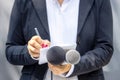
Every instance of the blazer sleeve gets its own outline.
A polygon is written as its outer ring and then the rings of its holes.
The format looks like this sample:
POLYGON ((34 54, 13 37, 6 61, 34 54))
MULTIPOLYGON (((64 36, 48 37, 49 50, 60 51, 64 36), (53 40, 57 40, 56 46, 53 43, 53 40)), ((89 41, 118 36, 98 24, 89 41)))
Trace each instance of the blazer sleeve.
MULTIPOLYGON (((113 28, 112 13, 111 9, 110 2, 109 0, 102 0, 101 7, 100 5, 99 9, 98 24, 96 32, 95 43, 95 48, 92 50, 85 53, 85 55, 81 56, 81 60, 80 60, 79 64, 75 65, 75 67, 73 73, 70 75, 73 76, 84 74, 97 70, 101 68, 109 62, 112 56, 113 52, 113 28)), ((97 0, 96 1, 97 3, 97 0)))
POLYGON ((27 2, 27 0, 15 0, 11 15, 10 22, 9 30, 8 35, 7 41, 6 44, 6 54, 7 60, 11 63, 15 65, 28 65, 36 63, 37 61, 32 59, 28 52, 27 45, 27 43, 24 38, 23 31, 23 26, 22 22, 23 18, 22 16, 23 16, 24 9, 27 2))

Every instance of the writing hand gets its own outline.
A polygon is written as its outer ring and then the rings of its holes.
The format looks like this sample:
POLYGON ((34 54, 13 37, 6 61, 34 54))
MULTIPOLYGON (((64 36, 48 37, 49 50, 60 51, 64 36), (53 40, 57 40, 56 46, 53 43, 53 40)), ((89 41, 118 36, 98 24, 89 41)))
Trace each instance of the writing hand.
POLYGON ((41 36, 33 36, 28 42, 28 43, 27 47, 30 55, 34 58, 39 58, 40 54, 40 49, 46 47, 50 46, 50 42, 48 40, 44 40, 39 37, 41 36))

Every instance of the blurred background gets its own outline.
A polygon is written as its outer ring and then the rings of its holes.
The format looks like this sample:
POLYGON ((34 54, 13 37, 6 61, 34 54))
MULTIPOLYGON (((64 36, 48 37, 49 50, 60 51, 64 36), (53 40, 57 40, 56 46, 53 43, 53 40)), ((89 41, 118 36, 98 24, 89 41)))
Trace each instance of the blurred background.
POLYGON ((8 30, 9 26, 9 22, 11 10, 13 5, 14 0, 0 0, 0 80, 19 80, 20 75, 20 71, 21 67, 11 65, 11 63, 10 65, 6 59, 5 54, 5 44, 7 37, 8 30))
MULTIPOLYGON (((21 75, 20 73, 22 66, 15 66, 8 63, 5 56, 5 44, 7 37, 8 30, 9 26, 9 21, 12 8, 14 1, 15 0, 0 0, 0 80, 19 80, 20 75, 21 75)), ((105 79, 108 80, 120 80, 120 0, 111 0, 112 9, 113 15, 113 24, 114 22, 113 30, 113 34, 114 32, 113 36, 114 38, 113 37, 114 45, 114 54, 112 58, 110 63, 106 66, 104 68, 105 79)))
POLYGON ((120 0, 111 0, 112 9, 113 15, 113 39, 114 49, 114 53, 112 58, 110 62, 107 66, 104 67, 104 71, 106 80, 120 80, 120 0))

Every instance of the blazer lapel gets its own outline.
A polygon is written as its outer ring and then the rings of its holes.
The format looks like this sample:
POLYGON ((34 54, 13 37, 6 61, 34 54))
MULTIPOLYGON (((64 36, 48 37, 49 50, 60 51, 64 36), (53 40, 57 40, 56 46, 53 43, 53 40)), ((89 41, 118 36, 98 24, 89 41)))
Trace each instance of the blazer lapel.
POLYGON ((79 34, 82 28, 86 18, 87 18, 87 16, 93 4, 94 0, 80 0, 79 12, 78 25, 78 29, 77 33, 79 34))
POLYGON ((49 32, 48 23, 47 16, 46 3, 45 1, 47 0, 32 0, 34 7, 35 8, 38 15, 43 25, 47 32, 48 34, 49 32))
MULTIPOLYGON (((79 12, 78 21, 78 29, 77 33, 79 34, 82 28, 86 18, 87 18, 87 16, 93 4, 94 0, 80 0, 79 12)), ((49 32, 48 24, 47 15, 46 4, 45 0, 32 0, 34 7, 36 10, 37 14, 38 14, 41 21, 43 25, 47 32, 48 34, 49 32)))

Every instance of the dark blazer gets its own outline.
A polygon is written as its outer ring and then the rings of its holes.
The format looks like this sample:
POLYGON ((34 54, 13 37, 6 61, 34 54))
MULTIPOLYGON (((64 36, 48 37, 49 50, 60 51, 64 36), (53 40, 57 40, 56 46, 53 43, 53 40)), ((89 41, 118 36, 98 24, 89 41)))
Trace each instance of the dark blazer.
MULTIPOLYGON (((80 80, 104 80, 104 78, 102 68, 105 65, 109 62, 113 52, 112 35, 113 37, 112 26, 113 26, 111 9, 110 2, 109 0, 80 0, 79 13, 78 27, 77 36, 77 46, 76 50, 80 51, 81 59, 79 63, 80 64, 75 65, 75 67, 74 71, 71 76, 73 76, 77 75, 79 79, 80 80)), ((39 65, 38 66, 38 61, 32 59, 29 54, 27 48, 27 43, 31 38, 32 36, 36 35, 34 28, 37 27, 42 38, 50 40, 49 28, 48 24, 46 8, 46 4, 45 0, 15 0, 15 1, 11 16, 10 25, 8 36, 6 51, 6 56, 9 62, 15 65, 24 65, 22 72, 21 80, 43 80, 45 74, 47 69, 47 64, 39 65)))

